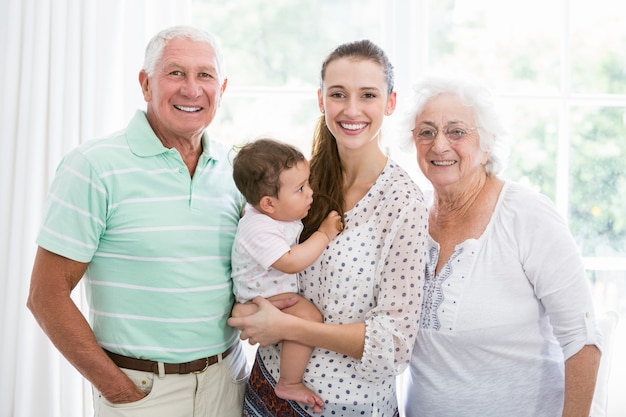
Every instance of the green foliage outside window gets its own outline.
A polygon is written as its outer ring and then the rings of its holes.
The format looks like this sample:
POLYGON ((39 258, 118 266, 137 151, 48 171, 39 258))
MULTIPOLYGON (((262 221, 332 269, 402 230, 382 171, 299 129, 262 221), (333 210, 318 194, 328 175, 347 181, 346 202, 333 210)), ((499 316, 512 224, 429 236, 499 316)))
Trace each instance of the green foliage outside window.
MULTIPOLYGON (((506 176, 538 189, 560 205, 559 196, 566 196, 565 216, 585 257, 626 257, 626 95, 626 56, 623 51, 626 44, 626 28, 615 9, 616 0, 569 0, 569 16, 563 16, 563 3, 538 0, 512 2, 489 0, 422 0, 429 19, 413 18, 414 22, 428 22, 425 28, 415 28, 427 42, 406 43, 426 48, 427 68, 411 68, 412 75, 449 69, 459 73, 466 72, 488 80, 503 99, 503 108, 510 122, 512 148, 506 176)), ((262 133, 270 128, 260 127, 265 119, 279 119, 272 126, 281 129, 280 139, 293 141, 307 153, 313 126, 318 115, 315 91, 318 87, 320 62, 335 45, 348 40, 369 38, 383 45, 382 28, 393 23, 381 19, 385 7, 391 7, 392 2, 369 0, 266 1, 262 0, 230 1, 194 0, 195 22, 219 35, 225 53, 229 82, 220 118, 226 136, 240 138, 262 133)), ((397 54, 404 46, 399 44, 394 46, 397 54)), ((407 47, 406 54, 418 52, 407 47)))

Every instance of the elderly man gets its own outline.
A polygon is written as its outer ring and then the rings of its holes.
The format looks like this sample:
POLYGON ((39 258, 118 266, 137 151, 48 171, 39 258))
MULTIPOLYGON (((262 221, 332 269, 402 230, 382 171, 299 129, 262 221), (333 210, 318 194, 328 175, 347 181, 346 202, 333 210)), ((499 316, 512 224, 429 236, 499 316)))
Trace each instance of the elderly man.
POLYGON ((226 324, 234 300, 230 275, 231 248, 244 200, 233 183, 227 148, 209 139, 205 131, 215 116, 227 84, 220 49, 212 35, 191 27, 173 27, 160 32, 149 42, 139 80, 148 109, 137 112, 125 130, 98 140, 88 141, 64 157, 51 187, 44 219, 37 241, 39 246, 33 268, 28 307, 59 351, 93 384, 95 416, 240 416, 247 369, 237 331, 226 324), (69 295, 83 276, 90 307, 88 324, 69 295))

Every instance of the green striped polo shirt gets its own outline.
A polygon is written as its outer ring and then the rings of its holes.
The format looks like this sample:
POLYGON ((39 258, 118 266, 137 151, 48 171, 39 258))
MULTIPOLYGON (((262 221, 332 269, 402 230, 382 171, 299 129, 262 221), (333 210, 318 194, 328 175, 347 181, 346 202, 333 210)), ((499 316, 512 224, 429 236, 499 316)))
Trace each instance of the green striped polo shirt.
POLYGON ((227 147, 209 139, 205 132, 202 139, 203 151, 192 179, 178 151, 164 147, 151 129, 144 112, 138 111, 125 130, 105 138, 86 142, 65 156, 58 168, 49 192, 44 218, 37 240, 41 247, 68 258, 89 264, 84 280, 89 306, 89 319, 98 341, 103 348, 123 355, 173 363, 184 362, 222 352, 236 340, 238 332, 226 324, 234 300, 231 281, 231 249, 244 200, 233 183, 231 157, 227 147))

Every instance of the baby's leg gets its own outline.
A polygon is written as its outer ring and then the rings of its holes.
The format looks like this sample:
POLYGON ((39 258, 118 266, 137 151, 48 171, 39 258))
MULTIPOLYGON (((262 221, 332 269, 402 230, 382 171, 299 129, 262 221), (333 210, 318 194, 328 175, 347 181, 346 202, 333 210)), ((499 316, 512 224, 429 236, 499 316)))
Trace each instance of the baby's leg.
MULTIPOLYGON (((314 409, 315 413, 320 413, 324 403, 322 399, 302 383, 302 378, 312 352, 313 348, 309 346, 290 341, 284 341, 282 345, 280 363, 280 378, 276 385, 275 390, 276 395, 281 398, 301 402, 314 409)), ((312 303, 298 295, 289 293, 289 297, 297 296, 299 300, 294 306, 284 309, 283 311, 298 317, 312 321, 323 322, 322 316, 312 303)), ((283 298, 284 294, 276 296, 283 298)))

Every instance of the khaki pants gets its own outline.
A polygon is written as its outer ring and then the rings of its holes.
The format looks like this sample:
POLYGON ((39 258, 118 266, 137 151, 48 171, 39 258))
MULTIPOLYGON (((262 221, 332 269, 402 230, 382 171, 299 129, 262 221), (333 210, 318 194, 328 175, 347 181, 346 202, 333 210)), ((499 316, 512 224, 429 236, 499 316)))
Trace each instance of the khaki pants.
POLYGON ((246 382, 249 370, 240 342, 235 349, 223 360, 209 367, 205 372, 197 374, 171 374, 161 377, 157 374, 126 369, 121 369, 148 395, 140 401, 124 404, 113 404, 109 402, 94 388, 93 396, 95 417, 241 417, 246 382))

